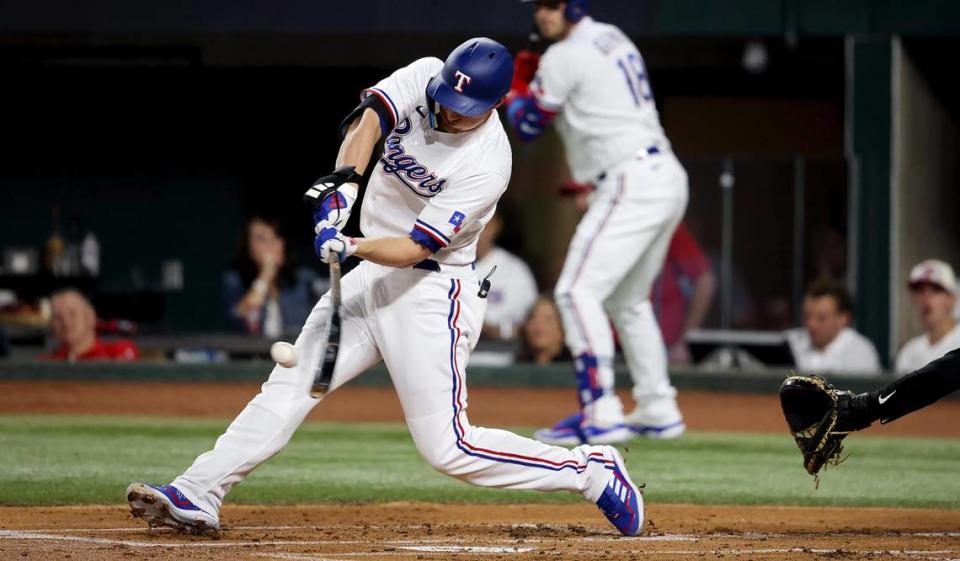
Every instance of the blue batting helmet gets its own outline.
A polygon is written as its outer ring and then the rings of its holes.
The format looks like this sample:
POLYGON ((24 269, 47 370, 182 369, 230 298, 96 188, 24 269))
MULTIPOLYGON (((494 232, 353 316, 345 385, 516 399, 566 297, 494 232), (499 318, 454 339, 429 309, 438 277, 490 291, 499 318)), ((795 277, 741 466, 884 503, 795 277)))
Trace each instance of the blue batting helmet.
MULTIPOLYGON (((564 14, 565 19, 573 23, 580 21, 589 12, 589 0, 551 0, 545 3, 558 6, 561 2, 565 3, 564 14)), ((520 0, 524 3, 532 3, 537 2, 538 4, 543 0, 520 0)))
MULTIPOLYGON (((506 48, 492 39, 481 37, 468 40, 453 50, 447 58, 441 72, 433 77, 428 84, 426 92, 431 100, 459 114, 467 116, 478 116, 496 106, 505 95, 509 92, 513 73, 513 64, 512 57, 506 48)), ((431 117, 435 116, 436 108, 431 106, 431 117)))
POLYGON ((585 16, 589 10, 589 0, 566 0, 566 6, 564 11, 564 15, 567 20, 574 23, 580 21, 585 16))

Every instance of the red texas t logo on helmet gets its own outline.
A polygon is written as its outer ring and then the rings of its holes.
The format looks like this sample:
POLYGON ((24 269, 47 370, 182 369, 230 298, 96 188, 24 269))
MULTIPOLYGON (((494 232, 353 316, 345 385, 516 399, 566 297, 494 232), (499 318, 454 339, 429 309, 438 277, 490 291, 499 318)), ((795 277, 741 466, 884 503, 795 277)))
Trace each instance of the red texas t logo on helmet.
POLYGON ((455 74, 455 76, 457 79, 457 84, 454 88, 455 91, 459 93, 463 93, 463 87, 471 82, 471 77, 465 74, 458 70, 455 74))

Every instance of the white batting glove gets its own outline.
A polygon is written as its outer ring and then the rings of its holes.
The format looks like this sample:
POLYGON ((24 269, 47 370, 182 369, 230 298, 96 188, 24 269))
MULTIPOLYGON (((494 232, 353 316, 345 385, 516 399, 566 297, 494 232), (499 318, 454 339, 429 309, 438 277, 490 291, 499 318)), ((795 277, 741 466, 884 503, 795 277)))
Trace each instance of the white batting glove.
POLYGON ((358 247, 358 241, 354 238, 344 236, 334 228, 328 227, 320 231, 315 240, 315 251, 319 258, 325 263, 330 263, 336 261, 343 262, 346 258, 355 253, 358 247))
POLYGON ((335 191, 325 197, 314 210, 315 233, 319 234, 323 229, 334 228, 339 231, 343 228, 349 218, 357 198, 359 188, 356 183, 345 183, 335 191))

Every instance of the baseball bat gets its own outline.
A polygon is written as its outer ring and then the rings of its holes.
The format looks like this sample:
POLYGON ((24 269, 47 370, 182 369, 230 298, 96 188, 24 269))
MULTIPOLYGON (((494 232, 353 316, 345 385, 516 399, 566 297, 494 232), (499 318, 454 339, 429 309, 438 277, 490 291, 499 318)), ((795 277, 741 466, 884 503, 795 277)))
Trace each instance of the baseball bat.
POLYGON ((325 324, 325 336, 320 360, 315 370, 314 377, 310 392, 311 397, 318 399, 324 396, 329 388, 339 352, 341 328, 341 310, 340 283, 341 271, 339 261, 335 260, 329 264, 330 276, 330 313, 325 324))

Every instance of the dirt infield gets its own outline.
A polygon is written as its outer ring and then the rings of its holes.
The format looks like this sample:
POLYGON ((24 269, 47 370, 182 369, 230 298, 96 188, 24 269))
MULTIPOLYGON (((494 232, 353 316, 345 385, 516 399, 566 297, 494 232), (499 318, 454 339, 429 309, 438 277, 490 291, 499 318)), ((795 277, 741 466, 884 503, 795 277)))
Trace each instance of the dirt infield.
MULTIPOLYGON (((230 418, 236 415, 258 391, 258 385, 247 383, 161 383, 14 381, 0 381, 0 413, 117 414, 230 418)), ((475 424, 489 426, 540 426, 550 424, 572 412, 576 408, 574 392, 564 388, 516 388, 472 387, 470 391, 470 418, 475 424)), ((713 431, 785 432, 785 424, 776 395, 735 394, 685 391, 680 393, 680 403, 690 430, 713 431)), ((348 387, 332 394, 310 414, 307 420, 403 422, 399 401, 390 387, 348 387)), ((953 437, 960 436, 960 400, 946 400, 888 425, 875 425, 864 435, 919 435, 953 437)), ((633 403, 628 394, 623 394, 625 404, 633 403)))
POLYGON ((68 559, 75 561, 119 559, 290 560, 310 561, 489 560, 579 559, 624 560, 733 559, 754 560, 849 559, 911 559, 938 561, 960 558, 960 511, 758 507, 708 507, 685 505, 651 505, 644 535, 636 538, 619 538, 591 505, 546 506, 542 505, 503 506, 400 504, 272 507, 225 506, 222 518, 225 528, 216 539, 148 530, 119 506, 90 507, 0 508, 0 559, 68 559))

